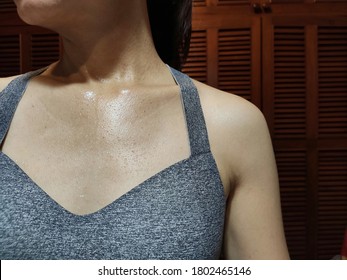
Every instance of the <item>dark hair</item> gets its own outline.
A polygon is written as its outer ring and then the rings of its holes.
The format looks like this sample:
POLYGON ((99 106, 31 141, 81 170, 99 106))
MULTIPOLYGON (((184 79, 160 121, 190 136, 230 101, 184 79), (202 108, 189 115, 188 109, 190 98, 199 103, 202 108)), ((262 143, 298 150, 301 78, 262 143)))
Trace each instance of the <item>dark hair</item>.
POLYGON ((180 71, 188 55, 189 51, 192 25, 192 0, 147 0, 147 5, 153 40, 157 51, 162 60, 167 64, 180 71))

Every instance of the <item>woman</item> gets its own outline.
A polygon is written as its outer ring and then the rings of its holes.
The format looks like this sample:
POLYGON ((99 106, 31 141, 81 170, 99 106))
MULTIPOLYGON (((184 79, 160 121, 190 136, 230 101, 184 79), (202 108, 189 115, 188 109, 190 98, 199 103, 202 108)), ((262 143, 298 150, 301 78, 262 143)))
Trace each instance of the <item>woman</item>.
MULTIPOLYGON (((0 178, 0 254, 0 258, 41 259, 209 259, 221 257, 232 259, 288 259, 281 218, 278 181, 272 147, 265 120, 257 108, 243 99, 231 94, 222 92, 196 81, 169 67, 165 63, 179 67, 178 47, 184 50, 189 38, 171 41, 172 51, 164 48, 166 39, 156 26, 168 16, 190 15, 191 1, 167 1, 166 9, 179 12, 158 17, 160 1, 148 1, 150 20, 146 0, 45 0, 15 0, 20 17, 28 23, 52 29, 61 35, 64 45, 64 53, 61 60, 44 69, 15 78, 2 79, 0 85, 1 131, 0 178), (156 38, 152 39, 150 23, 156 38)), ((179 28, 174 24, 167 27, 179 31, 189 31, 189 27, 179 28)))

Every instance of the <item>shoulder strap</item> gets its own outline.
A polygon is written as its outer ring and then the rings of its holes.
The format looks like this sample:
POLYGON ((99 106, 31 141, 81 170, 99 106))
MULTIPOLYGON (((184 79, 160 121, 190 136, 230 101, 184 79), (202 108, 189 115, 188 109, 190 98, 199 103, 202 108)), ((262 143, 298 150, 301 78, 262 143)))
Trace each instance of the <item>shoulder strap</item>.
POLYGON ((192 155, 195 155, 210 152, 210 147, 207 130, 203 113, 198 92, 196 87, 190 78, 186 75, 170 67, 170 70, 176 82, 180 86, 181 92, 181 96, 184 109, 187 126, 189 137, 191 152, 192 155))
POLYGON ((10 82, 4 90, 0 92, 0 146, 3 141, 9 128, 11 122, 18 104, 26 89, 29 79, 34 76, 37 75, 43 71, 42 69, 33 71, 19 76, 10 82))

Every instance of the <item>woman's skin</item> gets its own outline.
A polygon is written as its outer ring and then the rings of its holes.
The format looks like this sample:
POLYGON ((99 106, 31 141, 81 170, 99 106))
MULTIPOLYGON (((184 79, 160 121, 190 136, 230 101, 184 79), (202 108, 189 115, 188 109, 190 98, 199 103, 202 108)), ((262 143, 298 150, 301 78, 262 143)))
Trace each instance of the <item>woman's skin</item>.
MULTIPOLYGON (((52 29, 61 35, 64 45, 64 53, 61 60, 51 65, 39 76, 32 79, 17 109, 1 150, 12 159, 53 199, 67 210, 77 215, 92 213, 104 207, 156 173, 190 155, 189 141, 178 88, 166 65, 160 60, 152 41, 145 0, 15 0, 19 14, 27 23, 52 29)), ((271 141, 263 115, 254 105, 241 98, 194 81, 198 89, 206 121, 212 152, 216 160, 227 199, 224 248, 224 257, 230 259, 289 259, 284 235, 280 207, 278 179, 271 141)), ((4 88, 13 77, 0 79, 0 90, 4 88)))

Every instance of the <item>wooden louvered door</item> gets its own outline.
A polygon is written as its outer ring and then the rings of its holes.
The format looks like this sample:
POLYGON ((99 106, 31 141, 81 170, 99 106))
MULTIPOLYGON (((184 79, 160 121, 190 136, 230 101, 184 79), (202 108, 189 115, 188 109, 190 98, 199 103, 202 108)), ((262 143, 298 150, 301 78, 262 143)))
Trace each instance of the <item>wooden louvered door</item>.
POLYGON ((9 1, 1 0, 0 9, 0 77, 5 76, 10 76, 15 75, 44 67, 60 58, 61 45, 59 36, 51 31, 41 28, 27 25, 20 20, 16 12, 16 8, 12 0, 9 1))
POLYGON ((263 71, 263 110, 268 122, 272 137, 276 155, 281 189, 282 209, 287 241, 291 257, 295 259, 306 259, 308 251, 308 245, 312 220, 309 209, 313 209, 311 204, 310 191, 307 187, 312 174, 309 178, 308 159, 309 155, 306 137, 306 83, 305 30, 304 26, 297 25, 291 26, 282 25, 264 20, 263 71))
POLYGON ((317 34, 318 52, 318 76, 318 95, 317 93, 318 128, 317 132, 318 138, 318 168, 317 172, 318 176, 317 204, 318 210, 317 227, 318 231, 317 236, 317 258, 324 259, 331 256, 332 252, 331 248, 341 249, 343 231, 347 225, 347 17, 342 20, 328 21, 319 21, 313 31, 317 34))
POLYGON ((60 43, 59 36, 49 31, 39 29, 30 27, 0 27, 0 76, 8 76, 15 75, 44 67, 59 59, 60 53, 60 43))
POLYGON ((237 94, 251 101, 258 106, 261 106, 261 44, 261 21, 260 17, 255 17, 249 5, 249 1, 245 0, 241 1, 220 1, 194 1, 193 25, 193 29, 190 53, 186 64, 182 71, 197 79, 225 91, 237 94), (241 3, 246 5, 240 6, 235 10, 235 5, 241 3))
POLYGON ((338 254, 342 243, 344 229, 347 225, 347 161, 346 156, 347 134, 347 118, 346 114, 347 82, 346 25, 347 1, 305 0, 240 1, 236 0, 208 0, 196 1, 193 16, 194 29, 191 53, 184 71, 199 79, 223 90, 237 94, 251 101, 261 108, 267 119, 273 140, 278 167, 280 180, 282 207, 286 235, 291 258, 296 259, 329 259, 338 254), (255 14, 251 6, 254 2, 260 4, 262 14, 255 14), (266 12, 262 4, 269 5, 271 9, 266 12))
POLYGON ((207 61, 208 56, 207 53, 207 30, 201 29, 196 29, 192 31, 192 33, 190 50, 190 54, 184 66, 183 71, 188 74, 191 78, 201 81, 199 82, 207 83, 208 68, 207 61))
POLYGON ((7 28, 9 19, 11 15, 15 14, 16 10, 15 3, 11 0, 4 0, 0 2, 0 77, 9 76, 15 75, 20 73, 20 39, 19 35, 14 32, 9 32, 7 28))
POLYGON ((0 13, 9 13, 9 12, 11 13, 15 11, 16 9, 15 5, 13 0, 1 0, 0 3, 0 13))
POLYGON ((329 17, 320 15, 316 17, 272 15, 263 18, 263 111, 267 118, 273 139, 277 160, 280 178, 283 213, 288 244, 292 258, 299 259, 329 259, 340 252, 344 231, 347 224, 347 18, 340 16, 329 17))
POLYGON ((1 28, 0 30, 0 77, 11 76, 15 75, 20 73, 20 37, 16 34, 7 34, 1 33, 1 28))

